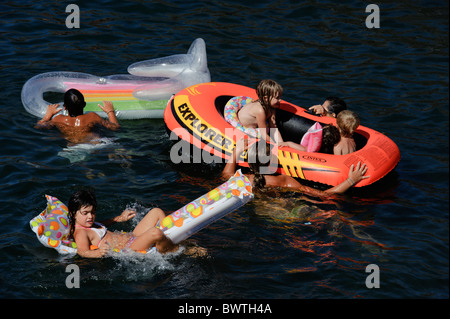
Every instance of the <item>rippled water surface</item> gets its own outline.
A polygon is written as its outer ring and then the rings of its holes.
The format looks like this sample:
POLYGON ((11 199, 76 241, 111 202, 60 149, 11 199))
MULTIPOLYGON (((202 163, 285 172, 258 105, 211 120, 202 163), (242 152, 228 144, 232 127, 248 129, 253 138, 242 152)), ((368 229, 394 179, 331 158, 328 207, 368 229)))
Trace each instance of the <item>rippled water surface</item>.
MULTIPOLYGON (((359 1, 79 1, 81 24, 79 29, 65 28, 65 4, 59 1, 2 1, 0 5, 0 60, 2 91, 0 119, 0 199, 2 208, 0 230, 0 298, 262 298, 266 299, 331 298, 448 298, 448 193, 449 129, 448 93, 448 1, 380 1, 380 29, 366 28, 366 2, 359 1), (320 103, 329 95, 339 95, 359 114, 364 125, 385 133, 399 145, 402 157, 396 169, 373 188, 350 191, 347 196, 326 200, 300 194, 263 193, 250 203, 193 236, 196 242, 208 250, 208 257, 196 258, 178 254, 171 256, 117 256, 100 260, 65 258, 40 245, 27 223, 45 207, 44 194, 50 194, 64 201, 80 186, 94 187, 99 203, 98 216, 112 217, 128 206, 136 207, 141 215, 149 208, 158 206, 167 211, 175 210, 217 185, 220 166, 172 164, 169 156, 170 142, 162 120, 124 120, 119 131, 105 133, 102 147, 71 152, 58 131, 34 129, 37 118, 25 112, 20 99, 21 86, 32 76, 48 71, 77 71, 98 75, 126 73, 126 67, 133 62, 185 52, 196 37, 205 39, 212 80, 237 83, 253 87, 263 78, 273 78, 284 86, 286 100, 305 107, 320 103), (67 289, 65 267, 73 263, 80 267, 80 289, 67 289), (380 288, 368 289, 365 284, 369 263, 380 267, 380 288)), ((123 228, 130 231, 136 222, 128 222, 123 228)))

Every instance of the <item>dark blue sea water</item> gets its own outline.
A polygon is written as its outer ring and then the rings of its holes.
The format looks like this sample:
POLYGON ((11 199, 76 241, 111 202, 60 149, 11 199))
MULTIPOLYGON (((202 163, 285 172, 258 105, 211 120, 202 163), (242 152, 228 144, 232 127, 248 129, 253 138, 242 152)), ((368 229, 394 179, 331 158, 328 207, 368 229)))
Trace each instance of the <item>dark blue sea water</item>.
MULTIPOLYGON (((0 5, 0 76, 2 88, 0 120, 0 298, 126 298, 325 299, 385 299, 408 298, 445 299, 449 297, 449 214, 449 128, 448 1, 377 1, 380 11, 380 28, 366 28, 366 1, 265 1, 77 1, 80 11, 80 29, 68 29, 65 24, 67 1, 2 1, 0 5), (208 250, 208 257, 196 258, 183 255, 125 258, 113 257, 96 260, 65 258, 40 245, 27 223, 45 207, 45 193, 66 201, 78 187, 89 186, 95 189, 99 203, 98 217, 113 217, 128 206, 137 207, 141 215, 148 208, 158 206, 167 211, 175 210, 218 185, 219 166, 172 164, 169 155, 171 145, 162 120, 123 120, 120 131, 104 133, 108 143, 105 147, 77 153, 78 160, 60 153, 68 146, 58 131, 34 129, 37 118, 25 112, 20 99, 21 86, 32 76, 48 71, 76 71, 99 75, 126 73, 126 67, 133 62, 186 52, 193 40, 199 37, 205 39, 212 81, 231 82, 253 87, 263 78, 273 78, 284 86, 285 100, 305 107, 320 103, 329 95, 340 95, 360 117, 364 125, 385 133, 399 145, 402 157, 396 169, 375 187, 349 192, 346 196, 327 200, 296 194, 259 194, 255 200, 193 236, 196 242, 208 250), (66 287, 66 267, 69 263, 79 265, 80 289, 66 287), (366 287, 366 266, 376 264, 380 271, 380 288, 366 287)), ((124 230, 131 230, 134 223, 123 224, 124 230)))

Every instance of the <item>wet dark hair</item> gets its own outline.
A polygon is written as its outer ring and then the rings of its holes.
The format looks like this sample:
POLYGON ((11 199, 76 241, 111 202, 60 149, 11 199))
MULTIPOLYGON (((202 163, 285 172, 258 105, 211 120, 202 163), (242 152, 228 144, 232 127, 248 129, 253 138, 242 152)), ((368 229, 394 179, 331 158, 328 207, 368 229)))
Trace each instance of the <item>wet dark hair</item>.
POLYGON ((95 212, 97 208, 97 203, 95 195, 92 191, 88 190, 80 190, 71 195, 68 204, 69 217, 71 228, 69 237, 73 239, 73 235, 75 227, 75 213, 83 207, 90 206, 94 207, 93 208, 93 212, 95 212))
POLYGON ((328 109, 328 113, 333 113, 337 116, 340 112, 347 109, 347 106, 345 102, 341 99, 337 97, 331 96, 327 97, 326 100, 330 102, 329 108, 328 109))
POLYGON ((69 116, 74 117, 78 116, 83 114, 83 110, 86 105, 83 94, 79 91, 75 89, 70 89, 65 93, 64 98, 64 105, 66 108, 69 114, 69 116))
POLYGON ((338 128, 332 125, 327 125, 323 127, 322 134, 322 140, 321 147, 319 151, 320 153, 333 154, 334 152, 334 147, 340 140, 340 133, 338 128))
POLYGON ((270 145, 263 140, 259 140, 249 147, 247 156, 248 164, 250 169, 254 175, 254 179, 253 184, 255 188, 261 189, 265 187, 266 183, 264 176, 265 175, 260 173, 260 168, 270 165, 271 151, 270 145))

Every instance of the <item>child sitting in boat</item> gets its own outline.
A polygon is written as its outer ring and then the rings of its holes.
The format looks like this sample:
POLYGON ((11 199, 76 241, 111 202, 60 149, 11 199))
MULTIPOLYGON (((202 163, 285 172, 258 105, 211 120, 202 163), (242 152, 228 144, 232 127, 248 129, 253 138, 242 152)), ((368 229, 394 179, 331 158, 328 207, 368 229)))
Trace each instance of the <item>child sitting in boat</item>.
POLYGON ((360 124, 360 120, 357 114, 353 112, 348 110, 344 110, 338 114, 337 119, 337 124, 340 134, 340 140, 334 147, 334 155, 344 155, 349 154, 356 151, 356 146, 355 142, 353 138, 353 134, 359 125, 360 124))
POLYGON ((368 169, 365 164, 357 163, 356 167, 352 164, 349 170, 348 178, 338 185, 324 191, 325 192, 302 185, 294 178, 290 176, 273 174, 278 166, 278 159, 271 153, 270 146, 263 139, 252 144, 249 148, 247 139, 241 138, 237 143, 230 158, 222 172, 222 177, 228 179, 235 173, 239 156, 244 150, 248 149, 247 159, 252 174, 245 174, 254 188, 275 187, 288 188, 305 192, 315 195, 322 196, 328 193, 337 194, 343 193, 362 180, 370 177, 365 175, 368 169))
POLYGON ((330 154, 334 154, 334 147, 340 140, 340 136, 339 129, 336 127, 332 125, 327 125, 323 127, 322 134, 322 141, 321 146, 319 152, 321 153, 330 154))
POLYGON ((115 114, 112 102, 105 101, 103 106, 99 104, 98 105, 107 115, 109 120, 102 119, 99 115, 93 112, 83 114, 83 110, 86 105, 83 94, 75 89, 69 89, 64 96, 64 107, 68 112, 69 116, 63 115, 54 116, 61 111, 57 104, 48 105, 45 116, 36 125, 37 128, 49 128, 56 126, 63 134, 67 140, 73 143, 89 142, 98 137, 92 133, 94 126, 98 125, 114 130, 118 129, 120 126, 115 114))
POLYGON ((132 233, 111 232, 105 227, 117 222, 124 222, 129 220, 136 215, 135 211, 127 209, 122 212, 122 214, 111 219, 99 223, 95 222, 97 203, 95 196, 92 192, 85 190, 80 190, 73 194, 69 200, 68 205, 69 215, 71 227, 70 235, 77 244, 77 252, 80 256, 88 258, 99 258, 103 256, 111 250, 118 251, 125 249, 130 249, 136 251, 145 251, 153 247, 161 254, 178 250, 178 246, 173 244, 171 240, 167 238, 161 230, 155 227, 159 221, 166 217, 164 213, 160 208, 152 208, 134 229, 132 233))
MULTIPOLYGON (((334 146, 340 141, 340 134, 338 128, 332 125, 325 125, 321 130, 322 138, 319 145, 312 151, 317 151, 321 153, 333 154, 334 150, 334 146)), ((305 152, 309 151, 307 147, 297 143, 290 141, 286 141, 288 142, 283 142, 278 145, 278 147, 290 147, 296 150, 305 152)))
MULTIPOLYGON (((236 111, 238 120, 244 128, 253 129, 259 129, 259 134, 264 140, 273 142, 271 138, 267 133, 267 128, 271 128, 273 133, 274 142, 279 143, 283 141, 276 125, 276 115, 275 108, 279 105, 281 97, 283 93, 283 88, 274 80, 267 79, 261 81, 256 88, 258 99, 245 104, 242 108, 236 111)), ((229 123, 233 125, 226 113, 225 118, 229 123)))
POLYGON ((342 111, 347 109, 347 106, 345 102, 341 99, 337 97, 329 96, 331 97, 327 97, 323 104, 316 105, 309 107, 309 110, 313 111, 316 115, 323 116, 327 116, 336 118, 338 114, 342 111))

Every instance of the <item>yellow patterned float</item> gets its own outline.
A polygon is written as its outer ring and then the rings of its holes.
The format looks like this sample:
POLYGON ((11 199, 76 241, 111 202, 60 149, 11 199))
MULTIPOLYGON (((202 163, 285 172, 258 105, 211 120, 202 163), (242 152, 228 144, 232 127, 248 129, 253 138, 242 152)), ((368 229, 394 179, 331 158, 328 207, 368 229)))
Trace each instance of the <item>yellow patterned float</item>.
MULTIPOLYGON (((213 222, 221 218, 245 204, 253 198, 252 187, 247 177, 239 170, 226 182, 214 189, 167 216, 157 225, 165 234, 169 238, 176 244, 189 237, 213 222)), ((45 246, 56 250, 61 254, 76 254, 77 250, 76 244, 73 240, 69 238, 70 224, 67 206, 54 196, 45 195, 47 200, 47 207, 37 216, 30 221, 30 226, 40 242, 45 246)))

